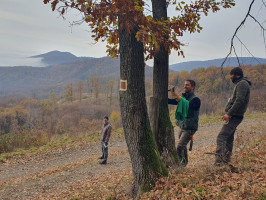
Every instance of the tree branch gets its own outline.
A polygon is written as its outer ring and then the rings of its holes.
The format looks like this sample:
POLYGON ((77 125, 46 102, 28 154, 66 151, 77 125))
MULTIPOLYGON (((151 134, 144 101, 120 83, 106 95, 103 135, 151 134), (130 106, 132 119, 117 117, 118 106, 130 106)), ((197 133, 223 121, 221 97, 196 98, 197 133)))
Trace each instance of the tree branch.
MULTIPOLYGON (((258 22, 258 20, 256 18, 249 14, 249 16, 253 19, 254 19, 255 22, 258 23, 261 28, 263 32, 264 43, 265 47, 265 52, 266 50, 266 44, 265 33, 266 29, 262 26, 260 22, 258 22)), ((263 2, 265 6, 266 8, 266 4, 263 2)))
POLYGON ((266 2, 265 4, 264 0, 262 0, 262 2, 266 8, 266 2))
POLYGON ((236 56, 238 63, 239 67, 241 65, 237 54, 236 51, 235 47, 233 46, 234 53, 236 56))
MULTIPOLYGON (((236 53, 236 51, 234 45, 234 38, 236 37, 239 41, 245 48, 249 53, 253 57, 260 63, 255 57, 248 49, 239 38, 238 39, 237 33, 241 28, 244 24, 247 18, 250 17, 259 25, 262 30, 264 42, 265 48, 265 52, 266 50, 266 45, 265 32, 266 30, 260 22, 254 17, 250 14, 251 9, 255 0, 252 0, 251 5, 250 3, 248 11, 245 17, 238 27, 236 29, 231 39, 231 44, 229 53, 227 55, 221 65, 221 72, 225 80, 225 75, 223 71, 223 67, 225 63, 228 58, 232 53, 233 50, 235 55, 238 61, 238 65, 240 66, 239 58, 238 57, 236 53)), ((266 3, 262 0, 263 5, 266 7, 266 3)))
POLYGON ((257 22, 259 21, 250 14, 248 15, 253 19, 254 19, 255 22, 259 24, 259 25, 263 31, 266 31, 266 29, 259 23, 261 22, 257 22))
POLYGON ((238 40, 245 48, 254 59, 256 59, 259 64, 261 64, 259 60, 251 53, 244 43, 240 40, 238 36, 235 37, 238 39, 238 40))
POLYGON ((227 55, 222 64, 221 67, 222 68, 228 57, 231 55, 233 47, 234 47, 233 40, 234 42, 234 38, 239 30, 244 24, 246 20, 249 15, 251 8, 255 0, 252 0, 252 1, 249 7, 248 12, 245 17, 244 19, 237 28, 234 33, 232 38, 231 39, 231 44, 230 51, 227 55))

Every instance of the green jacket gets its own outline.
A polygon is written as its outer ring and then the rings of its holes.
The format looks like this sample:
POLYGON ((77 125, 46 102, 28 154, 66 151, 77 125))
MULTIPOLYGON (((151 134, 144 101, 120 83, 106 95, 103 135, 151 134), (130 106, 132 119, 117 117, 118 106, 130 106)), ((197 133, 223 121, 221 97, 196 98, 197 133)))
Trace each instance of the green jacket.
POLYGON ((230 117, 233 116, 243 116, 247 109, 248 103, 249 103, 250 93, 250 88, 251 82, 245 78, 241 78, 234 83, 235 85, 232 96, 229 99, 227 105, 226 103, 225 111, 230 117))
POLYGON ((181 96, 181 100, 178 103, 177 108, 175 114, 175 119, 178 120, 185 120, 187 117, 189 106, 189 101, 182 97, 181 96))
POLYGON ((193 93, 183 93, 182 96, 183 97, 187 100, 189 101, 189 107, 186 119, 184 120, 176 120, 176 124, 182 129, 187 130, 197 130, 198 128, 199 113, 200 109, 201 102, 199 98, 193 93))

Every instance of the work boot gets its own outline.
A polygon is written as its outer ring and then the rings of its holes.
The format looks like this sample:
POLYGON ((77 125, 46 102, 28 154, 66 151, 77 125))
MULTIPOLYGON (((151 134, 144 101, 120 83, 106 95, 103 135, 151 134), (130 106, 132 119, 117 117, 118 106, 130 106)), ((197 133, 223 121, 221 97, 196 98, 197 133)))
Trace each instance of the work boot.
POLYGON ((108 163, 106 162, 108 161, 104 160, 103 161, 98 164, 104 165, 108 163))

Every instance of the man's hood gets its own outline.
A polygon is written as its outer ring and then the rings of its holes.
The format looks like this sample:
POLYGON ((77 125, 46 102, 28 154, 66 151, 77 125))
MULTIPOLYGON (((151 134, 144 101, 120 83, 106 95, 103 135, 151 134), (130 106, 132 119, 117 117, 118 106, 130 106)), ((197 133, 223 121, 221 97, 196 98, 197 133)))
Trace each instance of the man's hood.
POLYGON ((241 78, 240 78, 233 83, 236 84, 243 80, 247 81, 250 86, 252 85, 250 84, 252 84, 250 80, 249 81, 247 77, 243 77, 241 78))
POLYGON ((252 85, 251 81, 250 80, 249 81, 247 77, 243 77, 243 81, 244 80, 248 82, 250 86, 252 85))

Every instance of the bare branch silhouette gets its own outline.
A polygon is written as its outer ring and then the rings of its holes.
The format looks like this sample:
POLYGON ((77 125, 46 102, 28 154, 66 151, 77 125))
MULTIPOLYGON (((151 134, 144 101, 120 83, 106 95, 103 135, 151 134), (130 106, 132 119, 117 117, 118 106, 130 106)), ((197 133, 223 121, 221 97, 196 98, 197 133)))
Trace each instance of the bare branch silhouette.
POLYGON ((256 59, 256 61, 260 64, 261 64, 259 60, 251 53, 244 43, 240 40, 238 36, 235 37, 238 39, 238 40, 245 48, 254 59, 256 59))
POLYGON ((263 31, 266 31, 266 30, 257 19, 250 14, 248 15, 253 19, 254 19, 255 22, 259 24, 259 25, 263 31))
MULTIPOLYGON (((264 42, 265 48, 265 52, 266 50, 266 45, 265 32, 266 30, 258 20, 250 14, 248 15, 261 27, 263 35, 264 42)), ((266 5, 265 6, 266 8, 266 5)))
MULTIPOLYGON (((249 50, 245 44, 241 41, 237 35, 237 33, 242 27, 245 23, 247 18, 250 17, 259 25, 262 31, 263 35, 264 42, 265 48, 265 52, 266 50, 266 45, 265 32, 266 30, 264 26, 254 17, 250 14, 251 9, 255 0, 251 0, 253 1, 250 3, 248 11, 242 22, 240 24, 236 29, 231 39, 231 44, 229 53, 227 55, 223 61, 221 65, 221 72, 224 78, 225 78, 225 75, 223 71, 223 67, 225 63, 228 58, 232 53, 233 50, 238 62, 239 67, 240 66, 240 62, 238 57, 236 51, 234 44, 234 39, 237 38, 238 40, 245 48, 253 58, 254 58, 260 63, 255 57, 249 50)), ((266 3, 262 0, 263 5, 266 7, 266 3)))
POLYGON ((265 4, 264 0, 262 0, 262 2, 266 8, 266 2, 265 4))
POLYGON ((234 39, 235 37, 240 28, 243 26, 246 20, 249 15, 251 8, 255 0, 252 0, 252 1, 249 7, 248 12, 245 17, 244 19, 237 28, 234 33, 232 39, 231 37, 231 42, 230 51, 227 55, 222 64, 221 67, 222 68, 227 59, 231 54, 232 52, 233 47, 234 49, 234 43, 233 45, 234 39))

